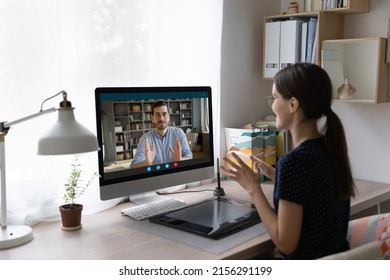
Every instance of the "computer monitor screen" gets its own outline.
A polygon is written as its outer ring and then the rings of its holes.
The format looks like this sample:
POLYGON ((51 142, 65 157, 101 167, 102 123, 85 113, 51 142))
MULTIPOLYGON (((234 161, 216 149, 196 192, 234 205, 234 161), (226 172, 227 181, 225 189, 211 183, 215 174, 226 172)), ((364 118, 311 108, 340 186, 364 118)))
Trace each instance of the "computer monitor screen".
POLYGON ((213 131, 211 87, 102 87, 95 90, 97 132, 99 144, 101 148, 98 154, 100 181, 100 198, 105 200, 158 190, 165 188, 212 178, 214 174, 213 131), (158 135, 165 124, 168 129, 165 135, 158 135), (173 155, 181 149, 181 156, 180 161, 173 155), (154 157, 153 163, 145 159, 154 157), (159 107, 154 108, 157 102, 159 107), (174 143, 165 143, 172 140, 174 143))

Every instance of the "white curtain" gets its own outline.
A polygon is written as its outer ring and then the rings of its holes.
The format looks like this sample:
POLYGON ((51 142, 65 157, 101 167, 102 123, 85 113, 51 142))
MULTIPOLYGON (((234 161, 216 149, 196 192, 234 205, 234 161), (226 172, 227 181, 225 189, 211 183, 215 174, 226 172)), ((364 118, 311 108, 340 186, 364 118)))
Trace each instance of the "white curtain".
MULTIPOLYGON (((0 0, 0 121, 11 121, 38 112, 42 101, 46 98, 62 90, 66 90, 75 110, 76 119, 91 130, 96 133, 94 95, 94 88, 102 86, 151 86, 210 85, 213 90, 214 141, 216 156, 219 155, 220 56, 223 0, 32 0, 0 0)), ((5 139, 8 216, 8 224, 17 223, 33 224, 38 221, 58 218, 58 207, 61 203, 65 180, 70 172, 73 156, 40 157, 36 155, 37 141, 44 130, 55 122, 56 114, 51 114, 13 126, 5 139)), ((85 213, 90 213, 115 205, 119 200, 101 201, 99 197, 99 187, 96 179, 79 201, 84 204, 85 213)), ((82 166, 85 181, 98 169, 96 152, 83 155, 79 160, 82 166)), ((46 103, 44 108, 57 107, 61 99, 54 99, 46 103)))

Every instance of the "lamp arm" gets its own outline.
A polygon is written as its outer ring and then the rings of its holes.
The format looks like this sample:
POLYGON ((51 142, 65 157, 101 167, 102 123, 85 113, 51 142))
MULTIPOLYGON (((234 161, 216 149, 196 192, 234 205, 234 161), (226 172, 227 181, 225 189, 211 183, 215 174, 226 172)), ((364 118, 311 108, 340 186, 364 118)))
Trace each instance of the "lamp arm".
POLYGON ((71 103, 67 100, 67 94, 65 90, 62 90, 56 94, 46 99, 42 102, 41 107, 39 112, 22 118, 11 122, 0 122, 0 134, 7 134, 8 131, 10 127, 14 125, 40 116, 47 113, 55 112, 56 110, 54 107, 49 109, 43 110, 42 108, 45 102, 61 94, 62 94, 63 98, 63 102, 60 105, 60 107, 71 107, 71 103))
MULTIPOLYGON (((49 109, 43 110, 42 110, 39 112, 22 118, 14 121, 8 122, 6 122, 2 124, 3 128, 7 129, 16 124, 22 123, 23 122, 40 116, 45 114, 55 112, 56 110, 54 107, 49 109)), ((0 131, 1 133, 1 129, 0 131)))

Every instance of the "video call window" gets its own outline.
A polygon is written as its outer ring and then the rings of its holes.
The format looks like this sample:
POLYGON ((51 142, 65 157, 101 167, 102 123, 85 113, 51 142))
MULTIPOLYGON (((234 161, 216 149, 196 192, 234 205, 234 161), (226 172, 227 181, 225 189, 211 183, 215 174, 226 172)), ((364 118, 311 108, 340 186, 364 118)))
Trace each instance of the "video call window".
MULTIPOLYGON (((210 134, 202 130, 203 125, 208 118, 208 102, 207 97, 198 96, 197 92, 195 96, 179 98, 151 98, 135 99, 134 94, 130 94, 132 99, 128 99, 128 95, 119 95, 117 96, 110 94, 107 100, 102 99, 100 103, 101 113, 101 128, 104 169, 104 173, 109 177, 115 178, 115 172, 128 171, 132 175, 145 173, 145 167, 141 170, 137 171, 138 168, 131 168, 132 162, 136 156, 140 140, 144 134, 155 129, 152 113, 152 108, 156 101, 161 101, 167 104, 167 112, 169 116, 168 126, 173 128, 182 130, 189 149, 193 157, 187 162, 176 163, 171 161, 161 162, 147 168, 147 172, 168 170, 179 165, 182 167, 188 165, 205 162, 209 162, 210 152, 210 134)), ((144 97, 145 93, 139 95, 144 97)))

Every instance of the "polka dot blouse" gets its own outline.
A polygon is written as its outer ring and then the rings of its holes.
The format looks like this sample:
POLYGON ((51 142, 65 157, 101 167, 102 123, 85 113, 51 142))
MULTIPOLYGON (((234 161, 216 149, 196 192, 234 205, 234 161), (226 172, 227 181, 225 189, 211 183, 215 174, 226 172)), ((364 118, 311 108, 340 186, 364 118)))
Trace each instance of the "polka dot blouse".
POLYGON ((291 259, 313 259, 349 249, 348 241, 346 240, 349 218, 350 201, 339 200, 336 195, 336 189, 333 175, 329 159, 324 144, 324 137, 307 140, 281 158, 277 163, 276 172, 274 198, 275 211, 278 212, 278 203, 280 199, 285 200, 302 205, 303 209, 303 221, 299 243, 295 252, 284 258, 291 259))

